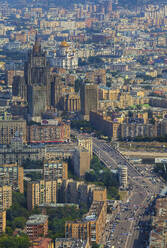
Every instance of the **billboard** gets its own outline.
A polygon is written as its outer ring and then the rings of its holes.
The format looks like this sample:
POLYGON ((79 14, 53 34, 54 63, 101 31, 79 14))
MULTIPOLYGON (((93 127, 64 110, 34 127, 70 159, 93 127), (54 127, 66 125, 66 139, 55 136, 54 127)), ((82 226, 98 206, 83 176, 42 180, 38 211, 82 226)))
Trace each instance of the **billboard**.
POLYGON ((41 121, 41 125, 56 125, 57 127, 58 124, 58 120, 52 119, 45 119, 41 121))

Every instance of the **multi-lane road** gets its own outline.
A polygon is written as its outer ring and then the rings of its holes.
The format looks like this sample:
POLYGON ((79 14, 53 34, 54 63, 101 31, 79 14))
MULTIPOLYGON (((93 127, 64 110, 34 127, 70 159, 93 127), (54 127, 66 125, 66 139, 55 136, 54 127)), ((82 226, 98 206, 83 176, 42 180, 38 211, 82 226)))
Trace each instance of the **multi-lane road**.
POLYGON ((142 248, 147 247, 147 243, 146 239, 143 234, 141 239, 141 234, 144 230, 138 224, 144 220, 149 220, 150 216, 145 217, 144 213, 151 201, 154 196, 160 192, 163 183, 156 184, 156 188, 152 182, 147 180, 135 167, 135 166, 128 161, 123 155, 110 144, 100 140, 93 138, 93 151, 100 159, 106 166, 112 170, 117 169, 119 165, 126 165, 128 169, 128 182, 132 185, 132 189, 130 193, 129 199, 127 203, 122 203, 120 206, 120 211, 119 216, 115 216, 115 219, 110 220, 106 228, 106 247, 129 248, 142 248))
MULTIPOLYGON (((143 248, 147 247, 148 243, 148 237, 146 237, 143 228, 140 224, 149 221, 151 217, 151 213, 149 211, 149 215, 145 216, 145 212, 155 196, 160 193, 161 189, 164 185, 162 181, 154 181, 147 179, 155 176, 151 174, 151 170, 147 172, 147 176, 145 170, 142 171, 137 169, 133 164, 116 149, 111 144, 93 137, 93 151, 99 158, 103 162, 106 167, 112 170, 117 169, 119 165, 123 165, 127 166, 128 170, 128 181, 131 186, 128 202, 120 204, 120 209, 119 213, 111 218, 106 226, 105 235, 105 242, 106 247, 125 248, 143 248)), ((79 134, 74 131, 75 136, 79 134)), ((146 227, 146 231, 148 234, 147 225, 146 227)))

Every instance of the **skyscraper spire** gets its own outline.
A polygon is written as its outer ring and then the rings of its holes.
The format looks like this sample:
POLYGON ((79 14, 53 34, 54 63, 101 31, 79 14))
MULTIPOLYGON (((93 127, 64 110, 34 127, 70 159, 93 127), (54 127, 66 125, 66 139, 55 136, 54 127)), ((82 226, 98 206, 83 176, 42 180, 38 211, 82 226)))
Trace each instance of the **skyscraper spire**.
POLYGON ((40 53, 41 51, 41 46, 40 39, 39 41, 37 30, 36 32, 35 39, 35 43, 33 49, 33 54, 35 55, 36 53, 36 55, 40 53))

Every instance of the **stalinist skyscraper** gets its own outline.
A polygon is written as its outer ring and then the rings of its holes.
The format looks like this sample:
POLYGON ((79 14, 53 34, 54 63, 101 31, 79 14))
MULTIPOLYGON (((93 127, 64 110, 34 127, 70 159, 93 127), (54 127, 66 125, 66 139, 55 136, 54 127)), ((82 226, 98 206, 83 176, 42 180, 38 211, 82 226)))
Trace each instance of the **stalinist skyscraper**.
POLYGON ((42 51, 40 42, 36 36, 36 40, 32 51, 29 52, 28 56, 28 60, 25 64, 25 81, 27 85, 27 91, 28 111, 29 117, 33 120, 37 120, 41 117, 41 113, 45 112, 48 106, 50 106, 50 73, 46 58, 46 53, 42 51))

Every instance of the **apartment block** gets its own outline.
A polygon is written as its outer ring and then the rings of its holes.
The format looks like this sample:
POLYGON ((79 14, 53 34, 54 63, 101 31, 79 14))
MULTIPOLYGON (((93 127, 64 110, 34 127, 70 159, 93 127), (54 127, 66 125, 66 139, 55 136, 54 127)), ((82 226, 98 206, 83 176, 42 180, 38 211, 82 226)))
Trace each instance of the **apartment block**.
POLYGON ((66 222, 65 227, 65 232, 66 238, 72 238, 76 239, 89 240, 90 244, 97 243, 95 244, 100 244, 103 234, 103 230, 105 230, 106 219, 107 211, 106 202, 101 201, 101 202, 98 201, 94 201, 91 205, 89 211, 84 218, 80 221, 70 221, 66 222))
POLYGON ((16 132, 17 133, 21 135, 22 135, 23 141, 25 144, 27 140, 26 133, 26 121, 24 120, 0 120, 0 144, 10 144, 12 140, 15 136, 16 132))
POLYGON ((27 187, 27 206, 29 210, 32 210, 35 206, 39 206, 40 204, 47 203, 56 203, 56 195, 57 197, 56 190, 57 183, 58 182, 50 180, 52 181, 38 180, 40 181, 36 181, 28 182, 27 187))
POLYGON ((150 233, 149 242, 149 248, 163 247, 167 247, 167 225, 166 221, 167 215, 167 197, 163 198, 160 198, 156 200, 155 211, 155 216, 152 217, 152 229, 150 233))
MULTIPOLYGON (((4 173, 9 185, 11 185, 13 190, 19 190, 21 194, 22 193, 24 192, 24 186, 23 181, 24 175, 24 171, 23 167, 22 167, 17 164, 3 164, 5 165, 0 165, 0 174, 2 174, 4 173)), ((0 178, 0 183, 3 184, 5 183, 3 178, 0 178)))
POLYGON ((157 126, 154 124, 148 124, 128 123, 125 123, 121 124, 121 136, 122 138, 131 137, 131 138, 136 137, 157 137, 157 126))
POLYGON ((87 171, 88 173, 90 169, 90 155, 89 151, 82 147, 79 148, 76 148, 73 154, 73 161, 74 171, 75 175, 79 177, 83 177, 87 171))
POLYGON ((1 210, 0 213, 0 235, 4 233, 5 233, 6 229, 6 211, 1 210))
POLYGON ((0 189, 0 207, 4 210, 5 210, 9 209, 12 205, 12 186, 6 185, 5 186, 1 186, 0 189))
POLYGON ((63 180, 61 184, 60 190, 60 194, 62 198, 62 202, 69 203, 75 203, 80 205, 85 204, 86 204, 89 208, 93 201, 106 201, 107 197, 107 195, 106 188, 97 186, 92 184, 87 185, 84 181, 74 181, 73 179, 69 179, 67 180, 63 180))
POLYGON ((93 148, 92 138, 90 137, 83 137, 85 138, 81 137, 78 137, 78 146, 84 147, 84 148, 88 150, 90 154, 90 158, 94 157, 93 156, 93 150, 92 146, 93 148))
POLYGON ((70 139, 70 125, 65 123, 60 123, 56 125, 43 124, 41 125, 32 125, 28 127, 28 139, 30 143, 51 143, 62 142, 66 141, 70 139))
POLYGON ((50 161, 45 161, 44 163, 43 170, 43 174, 44 180, 52 180, 63 179, 67 179, 68 177, 68 165, 67 163, 62 161, 63 160, 48 160, 50 161))
POLYGON ((75 247, 80 248, 90 248, 90 245, 88 240, 80 240, 69 238, 57 238, 55 241, 55 248, 77 248, 75 247))
POLYGON ((34 240, 41 236, 45 236, 44 237, 48 234, 48 216, 46 215, 32 215, 32 217, 31 215, 26 223, 26 232, 28 236, 31 239, 29 240, 34 240))

